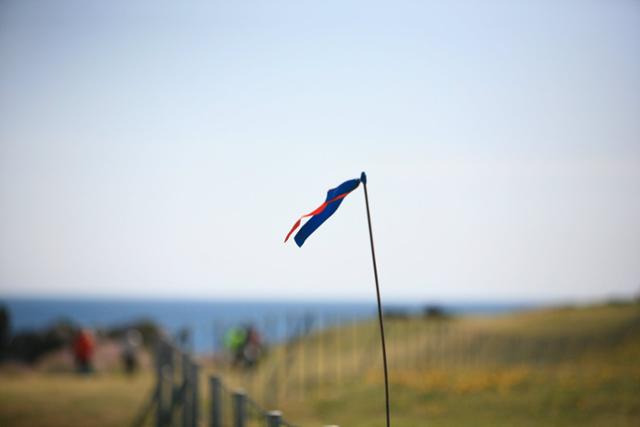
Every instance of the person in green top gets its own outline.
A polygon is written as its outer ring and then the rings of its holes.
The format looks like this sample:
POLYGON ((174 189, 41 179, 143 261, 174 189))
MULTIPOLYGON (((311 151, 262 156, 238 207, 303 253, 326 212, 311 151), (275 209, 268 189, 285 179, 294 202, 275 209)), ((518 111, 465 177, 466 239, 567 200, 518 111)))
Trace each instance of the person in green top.
POLYGON ((246 342, 247 336, 246 329, 241 327, 234 327, 229 329, 225 337, 225 346, 230 353, 232 357, 232 364, 235 366, 243 362, 243 352, 244 346, 246 342))

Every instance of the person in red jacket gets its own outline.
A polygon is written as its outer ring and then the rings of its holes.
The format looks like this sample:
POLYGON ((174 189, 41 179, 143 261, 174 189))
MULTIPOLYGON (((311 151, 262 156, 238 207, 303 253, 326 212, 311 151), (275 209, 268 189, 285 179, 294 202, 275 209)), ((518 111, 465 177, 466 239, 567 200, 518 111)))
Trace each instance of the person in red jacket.
POLYGON ((92 359, 95 345, 91 332, 85 329, 81 329, 75 336, 73 344, 73 351, 78 372, 83 373, 90 373, 92 370, 92 359))

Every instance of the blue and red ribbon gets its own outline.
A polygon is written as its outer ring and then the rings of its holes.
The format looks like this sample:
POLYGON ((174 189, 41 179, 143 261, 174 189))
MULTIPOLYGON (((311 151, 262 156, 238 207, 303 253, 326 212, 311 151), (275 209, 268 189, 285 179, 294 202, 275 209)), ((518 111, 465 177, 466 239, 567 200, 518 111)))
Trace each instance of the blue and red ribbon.
POLYGON ((294 237, 296 243, 300 248, 309 236, 332 215, 338 208, 345 197, 359 186, 361 179, 353 179, 344 182, 337 187, 328 191, 326 199, 320 206, 311 212, 302 216, 296 221, 291 229, 286 236, 284 242, 286 242, 294 231, 299 227, 303 218, 311 217, 302 227, 294 237))

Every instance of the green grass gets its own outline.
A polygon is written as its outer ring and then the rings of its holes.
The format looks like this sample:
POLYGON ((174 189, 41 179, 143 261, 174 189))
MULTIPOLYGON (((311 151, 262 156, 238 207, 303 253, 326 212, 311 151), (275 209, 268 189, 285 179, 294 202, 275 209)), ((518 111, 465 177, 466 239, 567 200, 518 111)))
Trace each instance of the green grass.
POLYGON ((0 426, 121 426, 130 424, 140 406, 147 397, 153 380, 149 373, 130 378, 117 374, 100 374, 89 377, 85 377, 72 374, 59 374, 34 373, 8 374, 4 373, 0 379, 0 426))
MULTIPOLYGON (((460 318, 447 321, 434 321, 418 318, 386 321, 390 367, 393 427, 440 426, 540 426, 584 425, 589 426, 640 426, 640 304, 619 305, 541 310, 501 316, 460 318)), ((220 373, 229 388, 242 387, 263 407, 282 409, 287 419, 300 426, 319 426, 330 424, 353 427, 384 426, 384 400, 379 339, 376 322, 365 322, 327 330, 272 349, 258 369, 250 374, 203 361, 205 373, 220 373)), ((106 426, 127 425, 150 391, 153 381, 150 372, 131 380, 114 373, 85 378, 69 374, 20 373, 9 374, 0 372, 0 426, 106 426)), ((207 414, 208 396, 205 376, 202 376, 203 414, 207 414)))

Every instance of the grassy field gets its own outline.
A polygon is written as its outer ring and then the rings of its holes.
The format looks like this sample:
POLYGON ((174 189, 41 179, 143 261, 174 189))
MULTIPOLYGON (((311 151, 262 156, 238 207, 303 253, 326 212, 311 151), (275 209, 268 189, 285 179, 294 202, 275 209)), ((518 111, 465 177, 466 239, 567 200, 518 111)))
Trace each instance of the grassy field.
POLYGON ((0 379, 0 426, 125 426, 131 423, 137 410, 147 397, 153 380, 149 372, 131 379, 119 374, 109 374, 81 377, 74 374, 22 373, 3 373, 0 379))
MULTIPOLYGON (((431 320, 420 318, 390 319, 386 322, 390 367, 393 426, 397 427, 469 425, 505 426, 550 425, 625 426, 640 425, 640 304, 620 304, 578 308, 560 308, 489 317, 466 317, 448 320, 431 320)), ((307 336, 273 349, 258 369, 249 374, 204 360, 205 373, 221 373, 228 388, 243 387, 262 407, 283 409, 287 419, 301 426, 331 425, 372 427, 384 425, 383 385, 378 333, 374 321, 343 326, 307 336)), ((2 373, 0 379, 0 426, 64 425, 126 425, 150 392, 152 378, 148 373, 131 380, 117 374, 103 374, 90 378, 79 378, 70 374, 22 373, 2 373)), ((206 392, 203 401, 203 414, 208 403, 206 392)), ((206 390, 205 375, 201 389, 206 390)))

